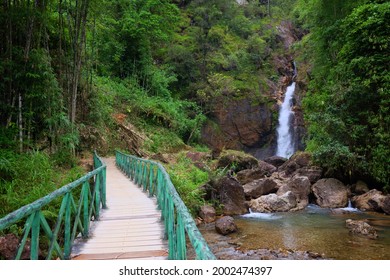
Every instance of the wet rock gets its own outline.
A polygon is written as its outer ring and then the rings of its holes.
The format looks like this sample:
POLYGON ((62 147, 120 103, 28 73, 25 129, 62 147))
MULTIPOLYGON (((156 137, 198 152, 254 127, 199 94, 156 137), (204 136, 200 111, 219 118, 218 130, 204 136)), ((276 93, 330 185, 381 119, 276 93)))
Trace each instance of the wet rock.
POLYGON ((315 183, 312 187, 312 191, 315 197, 317 204, 322 207, 327 208, 336 208, 345 207, 348 203, 349 188, 340 181, 336 179, 332 178, 324 178, 326 179, 321 179, 315 183))
POLYGON ((263 179, 255 180, 243 186, 245 196, 248 200, 251 199, 255 199, 263 195, 265 195, 276 192, 277 190, 277 184, 272 180, 268 178, 263 179))
POLYGON ((351 200, 355 207, 361 210, 371 211, 375 211, 379 212, 383 211, 387 208, 384 204, 386 197, 382 192, 375 189, 373 189, 366 193, 358 196, 354 196, 351 200))
POLYGON ((347 220, 346 221, 346 226, 352 234, 356 234, 363 235, 370 238, 374 239, 378 238, 377 232, 376 232, 375 228, 368 224, 366 220, 355 220, 349 219, 347 220))
POLYGON ((216 217, 216 212, 214 208, 212 206, 208 205, 204 205, 200 207, 199 215, 205 223, 210 223, 215 221, 216 217))
POLYGON ((238 181, 233 178, 223 177, 216 182, 215 189, 217 191, 217 195, 216 195, 223 206, 223 213, 226 215, 239 215, 244 214, 248 212, 247 206, 245 202, 245 197, 244 190, 242 186, 238 181))
POLYGON ((215 228, 217 232, 223 235, 226 235, 237 231, 237 227, 235 223, 233 218, 230 216, 224 216, 216 221, 215 224, 215 228))
POLYGON ((246 154, 242 152, 227 150, 222 153, 217 163, 217 168, 227 168, 225 167, 231 168, 236 172, 246 169, 250 169, 258 167, 258 160, 252 156, 248 154, 246 154))
POLYGON ((268 213, 273 212, 286 212, 296 207, 297 205, 296 198, 294 194, 290 191, 289 191, 284 194, 280 196, 272 193, 272 194, 265 195, 258 198, 250 201, 249 205, 253 212, 258 212, 268 213))
POLYGON ((289 180, 287 184, 283 186, 277 191, 277 195, 282 195, 290 191, 295 195, 297 204, 297 210, 303 209, 308 205, 309 201, 309 195, 311 191, 311 184, 308 178, 309 177, 296 175, 290 180, 289 180))
POLYGON ((279 167, 284 164, 287 160, 286 158, 278 156, 273 156, 269 157, 263 160, 266 162, 278 168, 279 167))

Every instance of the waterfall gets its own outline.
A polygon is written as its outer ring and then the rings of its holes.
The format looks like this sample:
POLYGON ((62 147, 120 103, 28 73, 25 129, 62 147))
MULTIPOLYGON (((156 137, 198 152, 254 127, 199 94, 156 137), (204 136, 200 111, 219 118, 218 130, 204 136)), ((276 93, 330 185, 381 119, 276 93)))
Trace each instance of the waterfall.
MULTIPOLYGON (((292 99, 294 95, 295 87, 295 81, 289 86, 287 87, 283 103, 279 111, 279 115, 277 133, 278 138, 277 139, 277 151, 276 155, 286 158, 289 158, 295 151, 293 140, 293 129, 291 126, 291 118, 293 114, 292 107, 292 99)), ((294 67, 294 78, 296 74, 294 67)))

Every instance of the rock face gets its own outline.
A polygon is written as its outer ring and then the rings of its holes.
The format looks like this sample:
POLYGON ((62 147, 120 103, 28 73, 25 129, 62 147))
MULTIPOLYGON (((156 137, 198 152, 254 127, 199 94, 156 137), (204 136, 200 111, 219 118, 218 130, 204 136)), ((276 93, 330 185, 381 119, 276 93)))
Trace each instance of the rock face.
POLYGON ((217 195, 220 201, 223 206, 223 213, 226 215, 239 215, 247 213, 248 211, 245 201, 245 197, 244 190, 240 183, 233 178, 223 177, 216 183, 216 187, 217 195))
POLYGON ((389 214, 389 210, 390 196, 385 196, 382 192, 375 189, 373 189, 366 193, 358 196, 353 197, 351 201, 355 206, 357 208, 361 210, 372 211, 377 211, 381 212, 382 211, 388 214, 389 214))
POLYGON ((356 234, 363 235, 370 238, 374 239, 378 238, 378 236, 376 230, 364 220, 355 220, 349 219, 347 220, 346 221, 346 226, 352 234, 356 234))
POLYGON ((202 129, 202 139, 207 145, 213 149, 217 149, 222 150, 223 148, 230 149, 242 150, 246 147, 260 147, 271 142, 274 136, 274 130, 272 118, 272 112, 267 103, 258 104, 258 99, 255 100, 251 94, 238 100, 224 96, 219 99, 212 100, 212 108, 211 117, 212 121, 207 122, 202 129))
POLYGON ((251 199, 255 199, 263 195, 266 195, 277 191, 277 184, 272 180, 268 178, 263 179, 255 180, 243 186, 245 196, 248 200, 251 199))
POLYGON ((226 235, 237 231, 237 227, 235 223, 233 218, 230 216, 224 216, 216 221, 215 226, 216 231, 221 234, 224 235, 226 235))
POLYGON ((212 206, 208 205, 203 205, 200 210, 199 213, 199 215, 205 223, 210 223, 215 221, 216 217, 216 212, 214 208, 212 206))
POLYGON ((334 208, 344 207, 347 205, 348 201, 349 188, 340 181, 336 179, 332 178, 328 178, 324 179, 321 179, 312 186, 312 190, 314 195, 316 199, 316 203, 321 207, 334 208))
POLYGON ((277 192, 277 195, 282 195, 290 191, 295 195, 297 204, 297 210, 305 208, 308 205, 309 201, 309 195, 311 191, 311 184, 308 178, 309 177, 295 175, 291 180, 289 180, 287 184, 282 186, 277 192))
POLYGON ((290 190, 281 196, 274 194, 265 195, 258 198, 250 201, 249 205, 253 212, 263 212, 267 213, 274 212, 286 212, 296 207, 297 205, 295 196, 290 190))

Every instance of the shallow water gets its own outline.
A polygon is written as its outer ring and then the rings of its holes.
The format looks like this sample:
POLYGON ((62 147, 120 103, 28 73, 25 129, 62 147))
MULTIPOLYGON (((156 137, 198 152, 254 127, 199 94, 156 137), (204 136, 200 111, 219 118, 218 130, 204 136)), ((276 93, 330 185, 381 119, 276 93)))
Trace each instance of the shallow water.
POLYGON ((379 213, 365 213, 352 208, 346 208, 331 210, 318 207, 310 204, 306 209, 300 212, 288 213, 274 213, 270 214, 262 213, 252 213, 235 217, 235 221, 240 231, 232 235, 232 237, 238 239, 242 250, 260 249, 259 248, 308 251, 324 254, 325 258, 338 259, 363 259, 367 260, 372 259, 390 259, 390 217, 379 213), (350 234, 345 225, 345 221, 350 218, 353 219, 367 219, 369 224, 373 226, 377 229, 379 238, 375 240, 360 236, 350 234))

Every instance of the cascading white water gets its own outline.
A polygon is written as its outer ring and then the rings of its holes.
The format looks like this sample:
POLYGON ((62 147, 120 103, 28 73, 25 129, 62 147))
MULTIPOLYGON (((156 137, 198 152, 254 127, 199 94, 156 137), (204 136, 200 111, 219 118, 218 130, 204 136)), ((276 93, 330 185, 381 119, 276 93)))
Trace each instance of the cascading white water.
POLYGON ((294 94, 295 88, 295 81, 289 86, 287 87, 285 95, 284 100, 281 107, 280 106, 277 133, 278 136, 277 141, 277 150, 276 155, 281 157, 288 158, 295 152, 294 150, 292 130, 290 127, 291 123, 291 116, 293 115, 292 108, 292 99, 294 94))

